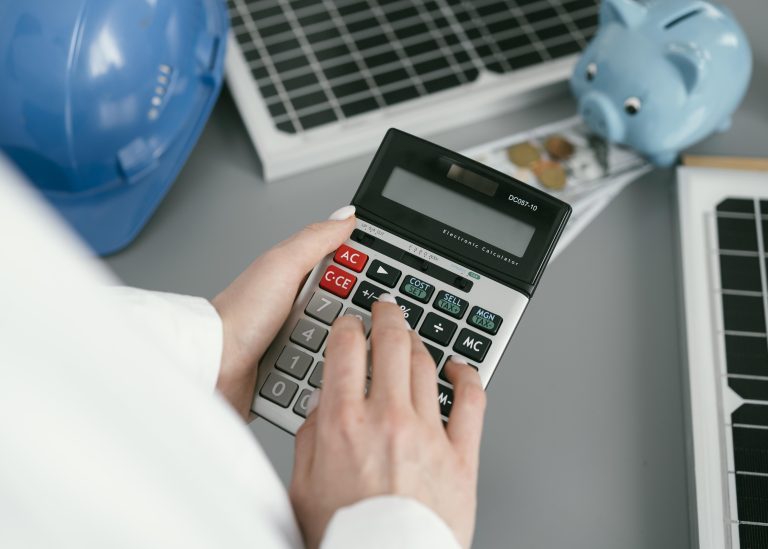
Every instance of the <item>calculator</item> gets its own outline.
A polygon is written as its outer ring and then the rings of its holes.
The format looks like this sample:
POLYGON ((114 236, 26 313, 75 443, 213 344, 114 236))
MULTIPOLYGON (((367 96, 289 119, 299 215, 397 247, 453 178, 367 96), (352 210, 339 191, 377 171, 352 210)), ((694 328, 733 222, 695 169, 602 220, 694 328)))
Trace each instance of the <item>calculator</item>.
POLYGON ((453 399, 452 387, 442 369, 451 355, 460 355, 477 369, 486 388, 535 289, 572 211, 569 205, 518 180, 437 145, 395 129, 388 130, 351 203, 356 207, 357 226, 348 240, 313 269, 299 293, 289 317, 260 362, 252 411, 287 431, 294 434, 305 420, 310 394, 322 386, 325 346, 333 321, 342 314, 359 317, 369 338, 372 304, 385 292, 393 295, 410 327, 420 335, 435 362, 438 374, 438 402, 443 419, 448 419, 453 399))

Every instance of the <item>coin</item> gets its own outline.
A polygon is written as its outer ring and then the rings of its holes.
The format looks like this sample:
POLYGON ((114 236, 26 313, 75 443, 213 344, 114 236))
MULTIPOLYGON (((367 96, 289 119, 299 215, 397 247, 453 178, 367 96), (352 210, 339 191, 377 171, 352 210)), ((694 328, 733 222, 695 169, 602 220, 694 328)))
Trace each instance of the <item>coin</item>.
POLYGON ((541 184, 545 187, 552 190, 562 190, 566 184, 566 173, 564 168, 560 163, 548 160, 540 160, 531 165, 531 169, 534 173, 541 184))
POLYGON ((538 161, 541 157, 539 150, 534 145, 529 142, 525 142, 511 146, 507 150, 507 154, 510 161, 520 167, 527 168, 534 162, 538 161))
POLYGON ((575 148, 573 144, 561 135, 552 135, 545 141, 545 148, 548 154, 555 160, 566 160, 573 155, 575 148))

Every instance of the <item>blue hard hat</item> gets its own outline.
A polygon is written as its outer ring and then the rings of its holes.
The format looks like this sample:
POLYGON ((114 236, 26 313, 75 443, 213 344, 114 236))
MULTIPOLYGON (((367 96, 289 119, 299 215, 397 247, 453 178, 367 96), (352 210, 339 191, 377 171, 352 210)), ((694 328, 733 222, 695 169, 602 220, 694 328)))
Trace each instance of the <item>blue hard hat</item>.
POLYGON ((200 134, 219 93, 222 81, 228 19, 224 0, 9 0, 0 2, 0 150, 10 157, 98 254, 107 254, 123 248, 134 239, 165 195, 200 134))

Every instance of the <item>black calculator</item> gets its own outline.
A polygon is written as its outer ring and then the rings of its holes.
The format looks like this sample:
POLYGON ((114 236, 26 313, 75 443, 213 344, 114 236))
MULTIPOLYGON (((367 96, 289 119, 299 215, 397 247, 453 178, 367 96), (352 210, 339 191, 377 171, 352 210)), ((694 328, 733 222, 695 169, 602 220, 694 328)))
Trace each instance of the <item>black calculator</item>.
POLYGON ((252 411, 293 434, 305 420, 310 393, 322 386, 324 350, 333 321, 340 315, 359 316, 370 335, 372 304, 385 292, 394 296, 410 326, 420 335, 434 360, 438 372, 439 404, 443 418, 448 419, 453 399, 452 387, 442 369, 451 355, 460 355, 478 370, 484 387, 488 384, 537 285, 571 213, 571 206, 518 180, 444 148, 395 129, 389 129, 351 203, 356 207, 357 226, 349 240, 314 268, 300 292, 288 319, 261 361, 252 411))

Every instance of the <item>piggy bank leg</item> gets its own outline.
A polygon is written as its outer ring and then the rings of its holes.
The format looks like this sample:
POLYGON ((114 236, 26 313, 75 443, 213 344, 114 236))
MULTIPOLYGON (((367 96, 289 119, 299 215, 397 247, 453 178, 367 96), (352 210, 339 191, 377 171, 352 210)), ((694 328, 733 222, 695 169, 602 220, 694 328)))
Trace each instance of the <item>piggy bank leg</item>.
POLYGON ((732 122, 732 117, 728 116, 718 125, 717 130, 719 132, 724 133, 722 132, 726 132, 731 128, 732 122))
POLYGON ((678 155, 677 151, 669 151, 655 154, 649 157, 649 160, 655 165, 661 167, 671 167, 676 163, 678 155))

